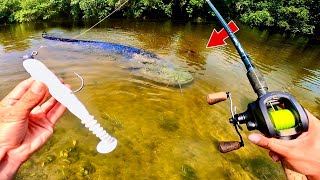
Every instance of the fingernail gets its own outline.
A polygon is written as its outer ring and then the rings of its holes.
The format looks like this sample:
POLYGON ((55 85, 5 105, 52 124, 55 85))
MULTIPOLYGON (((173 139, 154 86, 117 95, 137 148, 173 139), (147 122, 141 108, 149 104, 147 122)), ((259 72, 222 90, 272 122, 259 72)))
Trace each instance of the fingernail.
POLYGON ((38 81, 36 81, 32 84, 31 89, 31 91, 36 94, 40 94, 44 91, 44 87, 42 83, 38 81))
POLYGON ((255 144, 259 142, 260 138, 260 136, 256 134, 251 134, 251 136, 250 134, 248 138, 249 140, 250 141, 255 144))

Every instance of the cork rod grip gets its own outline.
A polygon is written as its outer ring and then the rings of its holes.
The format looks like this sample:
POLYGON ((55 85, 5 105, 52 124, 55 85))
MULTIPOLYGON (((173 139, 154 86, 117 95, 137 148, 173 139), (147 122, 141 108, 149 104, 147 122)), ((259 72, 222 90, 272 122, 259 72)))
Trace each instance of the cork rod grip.
POLYGON ((219 143, 219 147, 218 147, 220 152, 223 153, 225 153, 240 149, 241 147, 240 142, 236 141, 223 141, 219 143))
POLYGON ((207 102, 209 105, 213 105, 221 102, 227 100, 228 96, 226 92, 220 92, 216 93, 210 94, 207 96, 207 102))

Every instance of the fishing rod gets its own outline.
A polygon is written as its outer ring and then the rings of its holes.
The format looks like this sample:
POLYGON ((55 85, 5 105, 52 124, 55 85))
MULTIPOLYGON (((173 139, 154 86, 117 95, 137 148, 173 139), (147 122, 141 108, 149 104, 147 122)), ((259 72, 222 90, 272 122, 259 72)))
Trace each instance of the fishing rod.
POLYGON ((206 0, 209 5, 226 31, 239 54, 247 70, 247 76, 252 87, 258 98, 254 101, 248 104, 246 112, 236 114, 235 110, 232 103, 231 93, 227 92, 222 92, 208 95, 207 100, 208 104, 211 105, 221 102, 228 99, 230 100, 230 109, 232 116, 228 121, 234 126, 236 131, 240 138, 240 141, 226 141, 218 143, 220 152, 224 153, 236 150, 244 146, 244 144, 239 129, 242 130, 241 124, 246 124, 246 126, 249 131, 258 130, 267 137, 289 140, 297 138, 302 133, 308 131, 308 126, 309 122, 308 117, 304 109, 293 96, 288 93, 275 91, 273 92, 268 92, 268 88, 263 76, 257 68, 253 64, 249 56, 245 51, 237 38, 218 11, 211 2, 210 0, 206 0))

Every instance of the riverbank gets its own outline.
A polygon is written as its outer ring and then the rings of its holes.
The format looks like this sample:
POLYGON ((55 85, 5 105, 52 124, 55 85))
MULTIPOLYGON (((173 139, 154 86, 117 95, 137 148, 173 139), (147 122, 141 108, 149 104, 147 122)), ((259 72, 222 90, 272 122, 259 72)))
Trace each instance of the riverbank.
MULTIPOLYGON (((299 1, 289 0, 284 2, 266 1, 255 3, 249 0, 225 0, 214 2, 215 6, 226 19, 231 19, 236 20, 253 27, 261 27, 267 29, 272 29, 275 31, 288 32, 293 34, 314 35, 320 35, 320 4, 310 0, 304 1, 299 1)), ((10 0, 0 1, 0 24, 19 22, 32 22, 40 20, 45 20, 45 21, 63 18, 75 19, 76 20, 100 19, 108 15, 115 9, 122 5, 125 1, 112 0, 108 1, 100 0, 95 1, 89 0, 32 0, 26 1, 10 0)), ((204 0, 184 0, 186 1, 171 0, 163 2, 162 0, 136 0, 127 2, 121 10, 112 15, 112 18, 156 19, 165 19, 191 21, 211 21, 214 17, 209 7, 204 0)))

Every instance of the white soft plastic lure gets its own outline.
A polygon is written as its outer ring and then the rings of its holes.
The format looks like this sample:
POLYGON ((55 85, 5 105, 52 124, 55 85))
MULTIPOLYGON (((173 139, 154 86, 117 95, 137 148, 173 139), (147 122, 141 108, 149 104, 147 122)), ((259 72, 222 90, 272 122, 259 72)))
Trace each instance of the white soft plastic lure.
POLYGON ((36 80, 43 82, 48 87, 49 91, 52 96, 63 105, 72 113, 81 120, 81 123, 98 137, 101 141, 97 146, 97 151, 100 153, 108 153, 112 151, 116 148, 117 144, 117 140, 109 135, 100 125, 94 118, 94 116, 90 115, 88 111, 82 103, 78 99, 75 94, 60 81, 55 74, 52 73, 43 63, 38 60, 34 59, 27 59, 23 61, 23 65, 27 72, 36 80))

